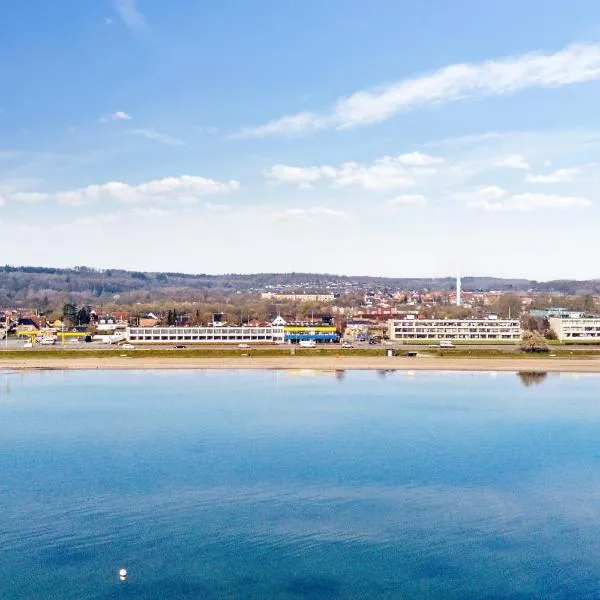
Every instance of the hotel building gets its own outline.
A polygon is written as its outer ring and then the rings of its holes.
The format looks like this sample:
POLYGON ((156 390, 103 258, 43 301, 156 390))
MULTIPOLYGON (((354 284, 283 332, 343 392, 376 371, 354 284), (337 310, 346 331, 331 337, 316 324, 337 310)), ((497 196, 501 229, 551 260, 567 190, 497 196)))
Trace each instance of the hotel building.
POLYGON ((519 319, 499 319, 495 318, 481 319, 415 319, 410 317, 400 320, 389 320, 388 325, 388 331, 389 339, 393 341, 414 340, 434 341, 441 340, 454 340, 475 341, 479 340, 496 341, 520 341, 522 334, 519 319))
POLYGON ((600 342, 600 318, 596 317, 570 317, 566 318, 554 317, 549 317, 549 323, 551 328, 556 334, 560 341, 569 340, 594 341, 600 342))
POLYGON ((261 327, 245 326, 230 327, 226 326, 218 326, 216 327, 136 327, 128 328, 126 335, 128 340, 132 343, 144 343, 159 344, 163 343, 208 344, 264 343, 284 343, 284 326, 265 326, 261 327))

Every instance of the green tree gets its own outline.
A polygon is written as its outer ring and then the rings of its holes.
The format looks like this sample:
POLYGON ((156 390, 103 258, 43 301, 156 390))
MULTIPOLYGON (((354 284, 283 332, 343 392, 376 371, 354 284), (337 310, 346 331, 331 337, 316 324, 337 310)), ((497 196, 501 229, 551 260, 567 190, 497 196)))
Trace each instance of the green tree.
POLYGON ((62 320, 69 326, 74 326, 77 324, 78 314, 77 307, 73 304, 68 302, 63 305, 62 320))
POLYGON ((77 319, 78 325, 88 325, 91 319, 90 315, 91 311, 88 306, 82 306, 79 310, 77 314, 77 319))

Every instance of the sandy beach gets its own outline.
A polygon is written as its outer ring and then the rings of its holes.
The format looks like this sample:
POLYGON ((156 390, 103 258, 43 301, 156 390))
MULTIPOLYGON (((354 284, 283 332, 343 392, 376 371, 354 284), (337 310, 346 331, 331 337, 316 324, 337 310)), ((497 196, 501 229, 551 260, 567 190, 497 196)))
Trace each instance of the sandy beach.
POLYGON ((0 370, 87 370, 166 369, 258 369, 365 370, 391 370, 490 371, 516 371, 600 373, 600 358, 505 358, 387 357, 302 357, 298 356, 280 357, 226 357, 222 358, 158 357, 99 357, 55 358, 49 356, 44 358, 18 359, 0 359, 0 370))

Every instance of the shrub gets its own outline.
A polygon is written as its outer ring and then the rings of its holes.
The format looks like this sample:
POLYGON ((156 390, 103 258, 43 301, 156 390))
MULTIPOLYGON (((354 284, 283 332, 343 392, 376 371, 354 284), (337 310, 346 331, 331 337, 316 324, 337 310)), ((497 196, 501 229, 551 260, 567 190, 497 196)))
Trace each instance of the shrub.
POLYGON ((531 331, 524 331, 520 347, 522 351, 527 352, 548 352, 549 348, 544 337, 542 337, 539 333, 531 331))

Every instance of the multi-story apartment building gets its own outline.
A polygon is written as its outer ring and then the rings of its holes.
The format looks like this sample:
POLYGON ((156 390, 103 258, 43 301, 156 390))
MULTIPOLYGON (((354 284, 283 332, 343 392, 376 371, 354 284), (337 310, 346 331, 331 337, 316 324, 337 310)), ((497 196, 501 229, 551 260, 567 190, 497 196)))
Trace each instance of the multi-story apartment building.
POLYGON ((393 341, 414 340, 434 341, 441 340, 456 340, 473 341, 477 340, 498 341, 519 341, 523 333, 518 319, 500 319, 496 318, 480 319, 417 319, 409 317, 399 320, 389 320, 388 325, 388 331, 389 339, 393 341))
POLYGON ((598 341, 600 343, 600 317, 549 317, 549 323, 551 328, 556 334, 559 340, 564 340, 598 341))

